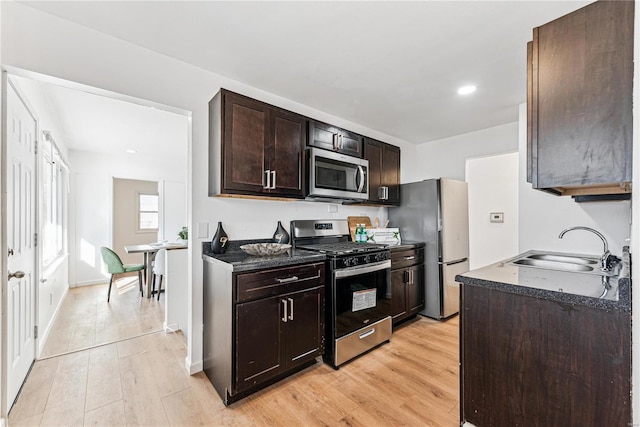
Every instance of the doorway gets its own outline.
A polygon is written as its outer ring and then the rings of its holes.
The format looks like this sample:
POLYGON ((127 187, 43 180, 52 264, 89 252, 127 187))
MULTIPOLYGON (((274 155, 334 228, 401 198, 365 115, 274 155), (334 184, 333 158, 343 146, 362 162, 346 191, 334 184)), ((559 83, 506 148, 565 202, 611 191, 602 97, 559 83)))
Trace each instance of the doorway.
MULTIPOLYGON (((57 200, 67 200, 66 212, 60 212, 61 223, 54 227, 55 234, 63 237, 63 247, 43 269, 41 253, 37 258, 33 280, 33 303, 24 305, 30 309, 34 319, 29 325, 38 327, 39 337, 34 341, 35 351, 28 364, 35 358, 39 359, 157 331, 163 329, 165 293, 160 300, 141 298, 137 290, 137 277, 123 277, 117 285, 123 304, 107 304, 106 295, 109 278, 100 255, 100 246, 112 247, 119 245, 117 236, 121 226, 117 224, 113 207, 115 178, 154 182, 153 195, 156 199, 157 212, 143 211, 144 216, 154 215, 161 219, 155 231, 146 230, 145 243, 158 241, 158 227, 162 228, 162 189, 165 183, 175 183, 184 188, 174 199, 164 201, 173 208, 169 216, 175 230, 161 230, 168 240, 177 239, 176 233, 187 224, 186 211, 188 143, 191 125, 188 113, 180 114, 170 107, 165 110, 157 105, 150 109, 146 101, 126 102, 116 93, 106 97, 104 91, 85 87, 45 77, 20 72, 12 77, 38 115, 38 137, 44 141, 46 133, 55 146, 54 165, 69 164, 66 175, 59 180, 61 191, 57 200), (75 325, 73 330, 61 331, 54 326, 58 321, 75 325), (65 304, 76 303, 73 313, 65 312, 65 304), (146 306, 154 308, 153 312, 145 310, 146 306), (50 343, 55 344, 50 349, 44 348, 50 343)), ((40 197, 31 207, 35 210, 40 206, 47 190, 40 180, 40 197)), ((40 209, 34 229, 44 229, 44 210, 40 209)), ((42 158, 38 157, 38 172, 45 166, 42 158)), ((141 212, 139 199, 137 209, 141 212)))

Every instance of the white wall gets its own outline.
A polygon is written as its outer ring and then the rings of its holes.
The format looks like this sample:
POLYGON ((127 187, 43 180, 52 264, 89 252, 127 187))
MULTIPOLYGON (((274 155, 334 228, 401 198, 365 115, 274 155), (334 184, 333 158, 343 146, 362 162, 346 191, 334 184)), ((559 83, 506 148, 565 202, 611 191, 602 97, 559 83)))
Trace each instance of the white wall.
MULTIPOLYGON (((69 159, 71 171, 70 222, 69 232, 70 240, 70 274, 69 281, 72 287, 105 282, 108 275, 105 271, 99 250, 101 246, 112 246, 113 186, 113 178, 131 179, 153 181, 169 180, 173 182, 185 181, 187 173, 186 165, 177 165, 169 159, 152 159, 142 158, 138 155, 123 154, 110 156, 90 152, 70 150, 69 159)), ((182 144, 177 144, 176 150, 187 150, 186 137, 182 144)), ((181 200, 182 206, 186 213, 186 200, 181 200)))
MULTIPOLYGON (((367 207, 340 207, 338 215, 327 214, 327 205, 322 203, 237 200, 208 197, 208 102, 221 86, 284 108, 347 128, 356 132, 400 146, 402 150, 402 182, 409 182, 415 160, 416 146, 306 106, 223 77, 179 61, 11 1, 2 1, 0 5, 2 9, 3 55, 5 65, 32 71, 171 106, 192 112, 192 141, 189 154, 190 174, 187 181, 190 188, 188 199, 189 229, 195 230, 194 224, 208 224, 208 237, 194 241, 194 232, 190 233, 189 259, 192 288, 189 299, 192 314, 189 327, 187 366, 191 373, 201 369, 202 353, 202 277, 201 242, 211 240, 217 221, 222 221, 231 239, 257 238, 271 236, 279 219, 285 224, 290 220, 365 214, 386 219, 386 209, 367 207)), ((99 175, 87 175, 95 184, 105 186, 99 175)), ((140 179, 151 178, 143 175, 140 179)))
POLYGON ((577 203, 570 197, 559 197, 534 189, 526 181, 526 104, 522 104, 519 109, 520 125, 520 147, 519 214, 520 215, 519 234, 519 253, 532 249, 549 250, 587 254, 602 254, 603 245, 600 239, 591 233, 583 231, 573 231, 565 235, 563 239, 558 239, 558 235, 563 229, 574 226, 587 226, 600 231, 608 240, 610 252, 619 256, 624 245, 629 244, 624 240, 630 237, 630 201, 577 203))
POLYGON ((172 241, 179 239, 178 233, 183 226, 187 226, 187 187, 185 182, 163 180, 159 182, 159 196, 160 212, 158 238, 159 241, 165 240, 172 241))
POLYGON ((465 180, 465 159, 498 154, 510 153, 518 150, 518 123, 515 122, 474 132, 463 134, 448 138, 424 143, 417 146, 416 170, 412 175, 412 181, 442 177, 465 180))
POLYGON ((469 211, 469 240, 470 268, 475 269, 514 256, 518 254, 518 168, 519 156, 517 152, 513 153, 478 158, 468 159, 466 163, 466 181, 468 185, 469 211), (504 222, 500 223, 490 222, 490 216, 491 212, 502 212, 504 222))

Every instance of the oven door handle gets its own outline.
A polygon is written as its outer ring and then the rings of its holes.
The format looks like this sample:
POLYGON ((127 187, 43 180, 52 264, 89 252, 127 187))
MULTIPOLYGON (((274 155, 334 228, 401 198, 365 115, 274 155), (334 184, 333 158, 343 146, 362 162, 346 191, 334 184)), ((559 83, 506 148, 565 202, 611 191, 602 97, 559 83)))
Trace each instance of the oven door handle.
POLYGON ((391 268, 391 260, 386 260, 384 261, 378 262, 361 266, 351 267, 340 269, 334 271, 334 275, 336 279, 359 275, 391 268))

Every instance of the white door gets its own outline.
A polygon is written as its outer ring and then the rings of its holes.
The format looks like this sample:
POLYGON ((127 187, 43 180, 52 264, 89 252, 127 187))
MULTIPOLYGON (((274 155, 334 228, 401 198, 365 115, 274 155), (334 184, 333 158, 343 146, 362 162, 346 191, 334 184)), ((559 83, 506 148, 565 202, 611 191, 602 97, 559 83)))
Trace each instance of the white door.
POLYGON ((6 221, 8 256, 7 269, 10 275, 6 290, 7 351, 5 363, 7 363, 7 410, 10 409, 35 357, 35 339, 34 335, 35 313, 35 282, 36 276, 35 265, 36 253, 35 249, 36 199, 36 144, 37 124, 36 119, 9 81, 7 87, 7 151, 5 173, 7 189, 6 200, 7 212, 6 221), (16 277, 11 277, 12 272, 16 277))

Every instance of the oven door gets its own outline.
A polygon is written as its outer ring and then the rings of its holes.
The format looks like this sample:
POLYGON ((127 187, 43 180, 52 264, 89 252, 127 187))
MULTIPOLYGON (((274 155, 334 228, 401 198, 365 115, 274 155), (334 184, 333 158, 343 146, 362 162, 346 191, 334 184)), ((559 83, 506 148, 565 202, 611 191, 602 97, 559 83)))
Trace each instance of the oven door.
POLYGON ((324 150, 313 148, 310 151, 309 184, 309 197, 330 197, 368 200, 368 161, 366 160, 324 150))
POLYGON ((335 339, 341 337, 387 317, 391 315, 390 292, 390 260, 365 265, 335 270, 332 277, 335 299, 335 339))

